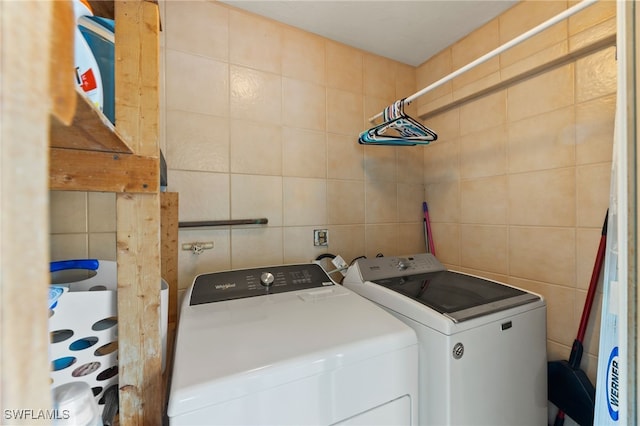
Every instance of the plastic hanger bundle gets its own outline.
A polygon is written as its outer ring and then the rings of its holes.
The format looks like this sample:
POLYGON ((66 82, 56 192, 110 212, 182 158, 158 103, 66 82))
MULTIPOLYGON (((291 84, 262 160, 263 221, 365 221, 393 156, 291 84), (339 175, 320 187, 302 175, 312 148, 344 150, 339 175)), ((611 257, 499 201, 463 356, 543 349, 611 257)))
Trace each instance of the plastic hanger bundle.
POLYGON ((428 144, 437 139, 436 133, 429 129, 419 122, 411 117, 405 114, 403 108, 404 100, 400 100, 385 108, 383 112, 383 123, 361 133, 358 140, 360 144, 386 145, 399 146, 412 146, 420 144, 428 144))

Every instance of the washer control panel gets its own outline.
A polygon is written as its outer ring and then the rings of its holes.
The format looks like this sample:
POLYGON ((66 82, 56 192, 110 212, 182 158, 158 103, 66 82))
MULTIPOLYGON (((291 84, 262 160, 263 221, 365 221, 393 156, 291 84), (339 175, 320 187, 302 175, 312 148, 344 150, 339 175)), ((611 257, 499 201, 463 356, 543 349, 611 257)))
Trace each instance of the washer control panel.
POLYGON ((368 259, 357 259, 358 265, 363 281, 369 281, 373 282, 381 279, 442 271, 447 270, 432 254, 424 253, 403 257, 390 256, 388 257, 379 257, 368 259))
POLYGON ((196 277, 194 281, 190 299, 190 305, 196 305, 243 298, 259 296, 333 285, 335 284, 318 264, 300 264, 238 270, 202 274, 196 277))

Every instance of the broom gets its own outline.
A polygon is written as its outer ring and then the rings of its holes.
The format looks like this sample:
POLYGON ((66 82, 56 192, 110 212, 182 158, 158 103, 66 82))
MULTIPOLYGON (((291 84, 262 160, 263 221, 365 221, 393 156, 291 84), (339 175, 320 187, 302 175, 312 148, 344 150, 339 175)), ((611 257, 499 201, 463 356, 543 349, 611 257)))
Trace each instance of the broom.
POLYGON ((560 426, 564 424, 565 413, 581 425, 593 425, 595 401, 595 389, 584 371, 579 368, 583 352, 583 341, 605 254, 608 216, 608 210, 602 229, 598 250, 584 307, 577 336, 573 343, 570 356, 568 361, 552 361, 548 363, 548 399, 557 406, 559 410, 555 420, 554 426, 560 426))

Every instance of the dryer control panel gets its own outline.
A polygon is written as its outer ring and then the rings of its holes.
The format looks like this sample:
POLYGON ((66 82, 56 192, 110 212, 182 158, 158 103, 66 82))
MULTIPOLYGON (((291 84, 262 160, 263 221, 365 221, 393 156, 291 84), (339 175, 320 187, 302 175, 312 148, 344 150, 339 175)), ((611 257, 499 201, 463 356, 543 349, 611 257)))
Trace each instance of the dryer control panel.
POLYGON ((227 271, 204 274, 197 276, 194 281, 190 299, 190 305, 196 305, 243 298, 328 286, 335 284, 318 264, 300 264, 227 271))
POLYGON ((426 253, 421 253, 404 257, 389 256, 391 257, 381 257, 362 259, 357 260, 361 275, 363 281, 369 281, 374 282, 381 279, 434 272, 447 270, 432 254, 426 253))

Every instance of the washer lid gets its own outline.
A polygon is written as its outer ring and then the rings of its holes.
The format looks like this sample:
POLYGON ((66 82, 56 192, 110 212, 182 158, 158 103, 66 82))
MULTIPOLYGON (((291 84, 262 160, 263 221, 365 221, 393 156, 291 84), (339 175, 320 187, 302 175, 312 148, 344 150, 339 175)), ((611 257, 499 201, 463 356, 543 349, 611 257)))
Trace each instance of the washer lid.
POLYGON ((190 305, 190 291, 185 295, 178 326, 168 415, 172 417, 286 384, 308 377, 355 365, 363 360, 417 345, 416 333, 403 323, 364 298, 339 285, 323 287, 204 304, 190 305))
POLYGON ((455 322, 459 322, 540 300, 539 296, 524 291, 519 289, 477 277, 451 271, 439 271, 435 272, 376 280, 375 284, 382 286, 411 298, 450 318, 455 322))

